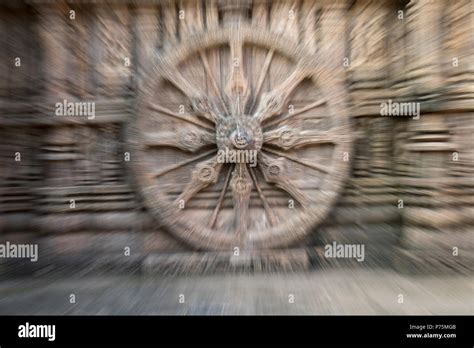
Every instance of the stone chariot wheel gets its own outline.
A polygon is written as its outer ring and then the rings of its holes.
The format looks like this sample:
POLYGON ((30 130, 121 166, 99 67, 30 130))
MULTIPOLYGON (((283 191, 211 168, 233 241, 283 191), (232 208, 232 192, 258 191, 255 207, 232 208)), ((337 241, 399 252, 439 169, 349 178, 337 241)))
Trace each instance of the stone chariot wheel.
POLYGON ((333 204, 348 173, 351 142, 348 118, 342 102, 344 89, 331 84, 331 78, 315 56, 311 56, 301 47, 280 35, 239 24, 202 33, 170 46, 158 56, 148 71, 137 102, 137 115, 129 124, 127 135, 131 153, 130 168, 146 205, 169 232, 196 249, 231 250, 235 247, 247 249, 263 249, 287 246, 300 242, 324 219, 333 204))

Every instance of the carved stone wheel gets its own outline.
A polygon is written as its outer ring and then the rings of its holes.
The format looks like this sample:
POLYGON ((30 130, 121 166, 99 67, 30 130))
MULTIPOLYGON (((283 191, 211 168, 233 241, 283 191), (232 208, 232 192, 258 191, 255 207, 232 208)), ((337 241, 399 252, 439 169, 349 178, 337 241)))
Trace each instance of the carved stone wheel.
POLYGON ((130 166, 146 205, 171 233, 194 248, 217 250, 231 250, 235 247, 247 249, 262 249, 286 246, 299 242, 322 221, 330 209, 349 170, 350 130, 347 116, 342 103, 343 88, 331 84, 331 78, 315 56, 311 56, 289 39, 258 28, 237 25, 192 36, 167 48, 166 53, 159 55, 147 73, 137 105, 137 118, 131 121, 127 133, 132 152, 130 166))

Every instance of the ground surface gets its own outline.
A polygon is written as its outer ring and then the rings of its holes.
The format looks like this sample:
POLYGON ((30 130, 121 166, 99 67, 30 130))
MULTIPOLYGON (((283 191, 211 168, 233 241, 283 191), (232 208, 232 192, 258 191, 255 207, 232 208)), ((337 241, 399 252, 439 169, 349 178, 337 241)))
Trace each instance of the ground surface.
POLYGON ((221 314, 285 314, 289 315, 312 314, 474 314, 474 300, 473 279, 459 275, 410 276, 382 270, 349 270, 337 269, 297 274, 216 275, 211 276, 155 277, 102 277, 47 279, 14 279, 0 282, 0 314, 95 314, 108 315, 143 314, 147 315, 170 314, 188 314, 192 315, 221 314), (76 294, 76 304, 69 303, 70 294, 76 294), (184 294, 185 304, 179 303, 180 294, 184 294), (403 303, 398 303, 399 294, 403 294, 403 303), (294 303, 289 303, 290 294, 294 295, 294 303))

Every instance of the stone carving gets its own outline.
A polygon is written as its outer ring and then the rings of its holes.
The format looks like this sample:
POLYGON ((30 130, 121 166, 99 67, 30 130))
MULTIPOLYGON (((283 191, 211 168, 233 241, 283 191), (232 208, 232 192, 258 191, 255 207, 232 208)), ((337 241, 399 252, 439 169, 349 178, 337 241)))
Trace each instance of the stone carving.
POLYGON ((49 235, 40 238, 75 238, 67 232, 81 232, 84 239, 106 232, 147 232, 144 252, 198 249, 264 249, 289 246, 315 247, 312 264, 316 264, 321 242, 359 239, 379 251, 395 246, 399 261, 433 260, 438 266, 447 260, 444 256, 456 244, 471 254, 474 158, 473 147, 473 78, 474 46, 472 32, 474 10, 470 0, 447 1, 305 0, 297 1, 235 0, 107 2, 39 0, 8 2, 0 6, 0 123, 1 197, 0 232, 4 235, 35 231, 49 235), (51 112, 55 103, 63 100, 96 102, 96 119, 54 117, 51 112), (420 120, 380 116, 380 104, 390 100, 420 102, 420 120), (243 157, 225 158, 228 151, 238 151, 243 157), (75 9, 76 20, 69 19, 69 10, 75 9), (69 209, 69 199, 75 199, 76 208, 69 209), (17 152, 21 154, 21 162, 15 162, 17 152), (401 198, 405 208, 396 206, 401 198), (21 66, 14 65, 20 56, 21 66))
POLYGON ((308 86, 301 83, 318 75, 317 57, 311 57, 301 48, 293 47, 284 39, 264 30, 257 31, 242 23, 234 12, 234 21, 228 22, 226 27, 201 33, 170 47, 159 57, 157 73, 149 76, 149 82, 141 93, 137 122, 130 125, 128 135, 131 144, 140 144, 150 131, 151 119, 159 119, 161 125, 170 124, 180 130, 173 139, 169 131, 158 129, 154 132, 153 152, 140 146, 135 146, 133 156, 140 159, 131 165, 146 204, 174 235, 197 248, 230 250, 236 246, 247 248, 266 248, 290 244, 301 239, 318 224, 329 210, 349 169, 349 162, 344 160, 343 153, 349 154, 351 142, 347 114, 334 112, 333 98, 344 90, 332 89, 326 93, 324 82, 317 86, 325 96, 296 108, 288 109, 289 102, 297 89, 302 94, 308 86), (191 111, 188 120, 201 120, 206 126, 206 130, 200 125, 191 126, 164 109, 164 102, 157 91, 162 80, 167 81, 183 94, 174 106, 187 105, 191 111), (273 59, 283 59, 287 60, 288 75, 265 91, 262 87, 264 81, 272 78, 270 67, 273 59), (218 162, 217 151, 247 153, 258 153, 255 169, 250 160, 218 162), (197 55, 211 85, 204 84, 192 74, 186 75, 186 66, 197 55), (190 145, 179 133, 197 134, 207 132, 209 127, 215 135, 214 139, 207 137, 207 148, 197 139, 190 145), (325 110, 325 117, 330 117, 332 128, 329 133, 318 129, 318 118, 309 116, 319 109, 325 110), (227 64, 211 65, 208 56, 222 56, 227 53, 227 64), (331 153, 325 161, 318 160, 321 146, 329 148, 331 153), (257 52, 259 60, 264 62, 263 70, 255 66, 256 46, 265 49, 257 52), (260 216, 262 210, 268 223, 262 227, 254 216, 260 216), (175 149, 172 162, 166 159, 164 154, 170 147, 175 149), (308 124, 303 131, 295 125, 302 121, 302 114, 308 124), (317 190, 311 189, 312 181, 322 184, 317 190), (310 151, 313 155, 299 155, 299 149, 310 151), (184 156, 183 151, 193 150, 193 156, 184 156), (289 201, 294 202, 295 208, 288 208, 289 201), (171 184, 173 189, 168 193, 165 188, 171 184), (231 170, 231 180, 226 179, 231 170))

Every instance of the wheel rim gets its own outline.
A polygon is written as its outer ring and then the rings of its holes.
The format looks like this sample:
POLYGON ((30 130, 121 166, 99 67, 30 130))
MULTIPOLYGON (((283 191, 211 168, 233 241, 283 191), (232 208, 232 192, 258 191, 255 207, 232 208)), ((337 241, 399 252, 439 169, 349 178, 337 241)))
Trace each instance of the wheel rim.
POLYGON ((312 57, 280 35, 238 25, 197 35, 171 47, 154 62, 137 102, 137 118, 129 123, 127 134, 132 151, 130 168, 147 207, 167 228, 172 234, 193 247, 202 249, 227 250, 237 247, 249 249, 287 246, 300 241, 323 220, 331 208, 348 173, 351 144, 349 121, 341 101, 344 91, 342 87, 331 86, 327 88, 318 81, 331 81, 325 69, 318 65, 318 57, 312 57), (307 90, 317 91, 317 97, 298 106, 293 105, 294 96, 304 94, 307 90), (286 75, 272 85, 270 79, 272 66, 277 61, 275 71, 287 64, 286 75), (233 163, 231 156, 220 157, 226 150, 246 155, 242 163, 233 163), (192 76, 199 63, 203 75, 192 76), (251 160, 252 151, 256 152, 256 167, 251 160))

